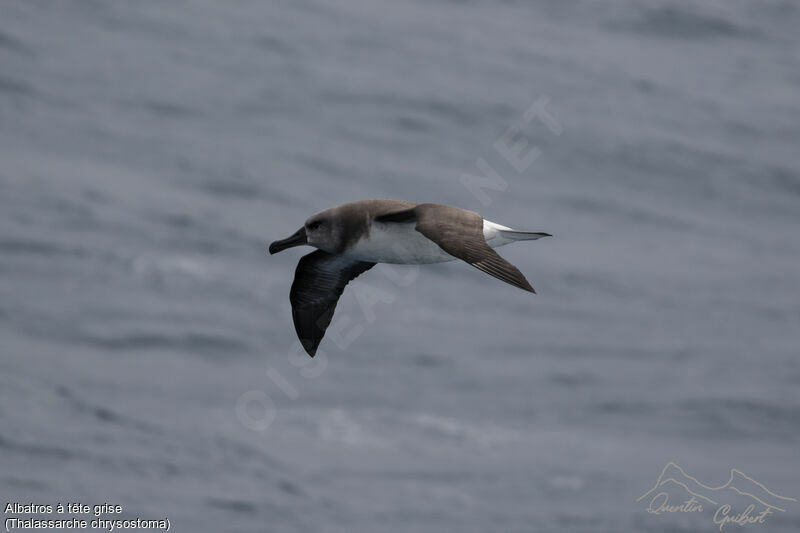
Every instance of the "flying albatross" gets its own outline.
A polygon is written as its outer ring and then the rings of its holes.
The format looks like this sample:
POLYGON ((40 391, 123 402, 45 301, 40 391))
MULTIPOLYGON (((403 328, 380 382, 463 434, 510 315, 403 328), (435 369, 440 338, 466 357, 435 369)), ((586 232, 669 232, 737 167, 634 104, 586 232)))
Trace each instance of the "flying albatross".
POLYGON ((302 257, 298 263, 290 293, 293 320, 297 334, 305 351, 313 357, 331 321, 339 298, 348 282, 380 262, 400 264, 426 264, 460 259, 492 276, 534 294, 534 289, 518 269, 495 252, 493 248, 520 240, 534 240, 552 235, 547 233, 517 231, 485 219, 475 212, 441 204, 421 203, 382 199, 357 201, 324 210, 310 217, 300 229, 288 238, 274 242, 268 247, 271 255, 291 247, 307 244, 318 249, 302 257))

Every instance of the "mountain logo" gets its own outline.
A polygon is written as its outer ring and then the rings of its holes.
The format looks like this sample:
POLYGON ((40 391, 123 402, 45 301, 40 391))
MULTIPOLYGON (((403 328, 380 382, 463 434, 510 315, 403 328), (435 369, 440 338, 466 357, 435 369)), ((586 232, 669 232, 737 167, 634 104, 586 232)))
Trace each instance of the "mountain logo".
POLYGON ((636 503, 644 501, 648 504, 645 509, 648 513, 658 515, 668 513, 700 513, 708 509, 715 509, 712 521, 719 526, 720 532, 726 524, 743 525, 765 523, 768 516, 776 512, 785 512, 788 506, 798 501, 794 498, 778 495, 740 470, 731 469, 728 481, 717 488, 702 483, 674 462, 669 462, 663 468, 654 486, 636 499, 636 503))

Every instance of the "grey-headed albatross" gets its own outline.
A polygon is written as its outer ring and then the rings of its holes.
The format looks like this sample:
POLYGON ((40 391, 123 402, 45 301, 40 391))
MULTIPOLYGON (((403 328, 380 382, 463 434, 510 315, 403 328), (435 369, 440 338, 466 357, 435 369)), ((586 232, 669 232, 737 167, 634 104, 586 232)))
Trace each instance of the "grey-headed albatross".
POLYGON ((478 213, 446 205, 380 199, 356 201, 324 210, 308 218, 303 227, 286 239, 274 241, 268 251, 273 254, 294 246, 308 244, 318 249, 302 257, 297 266, 290 294, 295 329, 305 351, 313 357, 331 321, 338 300, 348 282, 378 263, 423 264, 450 261, 460 259, 492 276, 534 294, 534 289, 518 269, 495 252, 494 248, 519 240, 534 240, 551 235, 547 233, 517 231, 485 219, 478 213))

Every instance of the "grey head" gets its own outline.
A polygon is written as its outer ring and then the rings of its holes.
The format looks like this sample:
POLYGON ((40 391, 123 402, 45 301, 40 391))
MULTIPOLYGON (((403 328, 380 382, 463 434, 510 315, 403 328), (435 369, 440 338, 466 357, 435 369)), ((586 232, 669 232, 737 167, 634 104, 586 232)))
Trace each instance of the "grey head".
POLYGON ((369 234, 370 225, 374 217, 390 212, 413 207, 415 203, 393 200, 361 200, 323 210, 308 218, 303 227, 288 238, 273 242, 269 248, 271 255, 291 247, 307 244, 332 254, 339 254, 344 252, 363 237, 369 234))
POLYGON ((339 220, 334 213, 335 208, 327 209, 309 217, 301 228, 293 234, 285 239, 275 241, 269 245, 269 254, 274 254, 289 248, 301 245, 310 245, 330 253, 336 253, 341 247, 341 237, 342 233, 339 220))

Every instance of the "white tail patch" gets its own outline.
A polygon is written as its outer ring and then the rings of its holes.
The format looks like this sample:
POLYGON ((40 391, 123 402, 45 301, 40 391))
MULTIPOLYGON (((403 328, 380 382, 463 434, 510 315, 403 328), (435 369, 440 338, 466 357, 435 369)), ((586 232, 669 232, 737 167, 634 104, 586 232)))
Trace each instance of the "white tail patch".
POLYGON ((484 219, 483 224, 483 232, 486 242, 493 248, 507 244, 511 242, 523 240, 535 240, 552 235, 540 232, 531 232, 517 231, 507 227, 488 220, 484 219))

